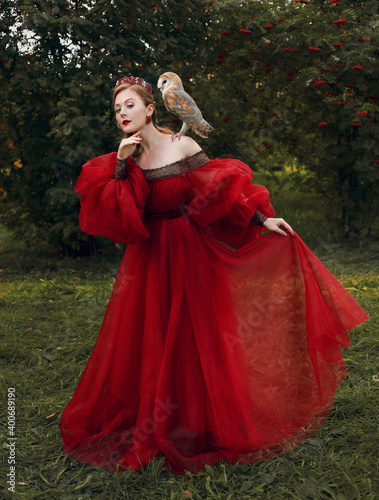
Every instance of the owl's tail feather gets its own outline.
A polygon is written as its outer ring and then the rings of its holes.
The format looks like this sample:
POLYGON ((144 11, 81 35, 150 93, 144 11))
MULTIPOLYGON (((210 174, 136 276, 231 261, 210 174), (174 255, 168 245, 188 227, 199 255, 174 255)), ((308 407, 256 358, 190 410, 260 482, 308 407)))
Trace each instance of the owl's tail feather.
POLYGON ((210 132, 215 129, 204 119, 203 119, 198 123, 191 123, 191 128, 200 136, 204 138, 208 138, 208 132, 210 132))

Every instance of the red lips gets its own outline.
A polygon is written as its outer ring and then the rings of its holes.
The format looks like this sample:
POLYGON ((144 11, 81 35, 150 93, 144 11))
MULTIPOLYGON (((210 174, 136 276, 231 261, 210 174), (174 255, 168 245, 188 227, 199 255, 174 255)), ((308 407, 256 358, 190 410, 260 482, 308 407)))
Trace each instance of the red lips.
POLYGON ((125 120, 122 122, 124 124, 122 125, 126 125, 131 122, 127 120, 125 120))

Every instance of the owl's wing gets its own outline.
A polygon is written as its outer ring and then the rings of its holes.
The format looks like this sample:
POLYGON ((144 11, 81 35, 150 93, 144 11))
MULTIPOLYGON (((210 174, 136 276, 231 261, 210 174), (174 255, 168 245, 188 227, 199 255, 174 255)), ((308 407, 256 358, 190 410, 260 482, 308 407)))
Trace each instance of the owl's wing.
POLYGON ((163 98, 166 108, 183 121, 187 123, 193 122, 197 122, 202 120, 202 115, 200 110, 196 104, 194 100, 190 95, 183 91, 168 91, 164 94, 163 98))

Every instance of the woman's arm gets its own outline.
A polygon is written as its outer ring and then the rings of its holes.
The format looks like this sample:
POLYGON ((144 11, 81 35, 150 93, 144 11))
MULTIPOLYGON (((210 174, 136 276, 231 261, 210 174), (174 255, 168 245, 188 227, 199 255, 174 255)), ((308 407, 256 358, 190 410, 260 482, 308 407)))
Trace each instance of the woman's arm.
POLYGON ((269 230, 277 232, 287 237, 287 233, 279 228, 280 225, 284 226, 294 236, 293 230, 290 225, 281 218, 269 218, 257 210, 252 218, 252 220, 256 225, 263 226, 267 227, 269 230))
POLYGON ((127 159, 121 159, 117 157, 115 170, 114 174, 114 178, 117 179, 125 180, 128 176, 127 169, 127 159))
POLYGON ((252 220, 256 225, 263 226, 265 221, 269 218, 268 217, 264 215, 258 210, 257 209, 252 218, 252 220))

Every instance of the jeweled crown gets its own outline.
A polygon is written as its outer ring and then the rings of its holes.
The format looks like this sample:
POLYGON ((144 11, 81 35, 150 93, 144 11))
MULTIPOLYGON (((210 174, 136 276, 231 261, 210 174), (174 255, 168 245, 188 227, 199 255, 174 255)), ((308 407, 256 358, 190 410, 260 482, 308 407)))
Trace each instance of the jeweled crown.
POLYGON ((128 76, 126 76, 117 81, 115 88, 124 83, 136 84, 140 85, 145 88, 153 95, 152 86, 140 77, 128 76))

